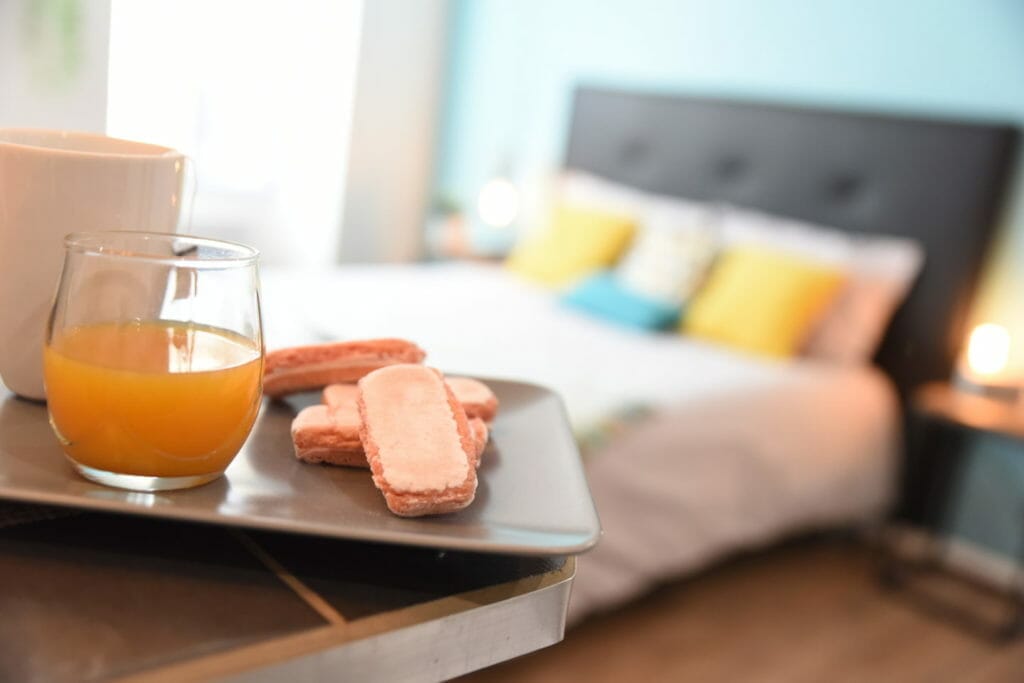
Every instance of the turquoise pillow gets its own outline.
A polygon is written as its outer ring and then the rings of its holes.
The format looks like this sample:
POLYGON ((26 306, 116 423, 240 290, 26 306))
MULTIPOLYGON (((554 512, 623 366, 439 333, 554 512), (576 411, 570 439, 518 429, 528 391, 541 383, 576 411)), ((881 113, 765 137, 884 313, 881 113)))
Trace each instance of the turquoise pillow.
POLYGON ((570 307, 587 312, 622 325, 652 330, 670 327, 678 322, 681 312, 681 306, 654 299, 629 290, 610 272, 604 271, 587 279, 563 296, 563 302, 570 307))

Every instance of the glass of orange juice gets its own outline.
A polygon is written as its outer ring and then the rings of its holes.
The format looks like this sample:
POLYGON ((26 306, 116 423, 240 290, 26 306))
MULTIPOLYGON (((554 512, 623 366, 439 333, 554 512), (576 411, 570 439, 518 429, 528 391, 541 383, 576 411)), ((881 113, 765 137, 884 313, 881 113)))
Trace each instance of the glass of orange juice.
POLYGON ((256 250, 244 245, 183 235, 121 231, 71 234, 66 238, 64 264, 47 328, 44 355, 44 377, 51 425, 68 459, 85 478, 114 487, 150 491, 194 487, 219 477, 237 454, 253 426, 261 400, 263 350, 256 250))

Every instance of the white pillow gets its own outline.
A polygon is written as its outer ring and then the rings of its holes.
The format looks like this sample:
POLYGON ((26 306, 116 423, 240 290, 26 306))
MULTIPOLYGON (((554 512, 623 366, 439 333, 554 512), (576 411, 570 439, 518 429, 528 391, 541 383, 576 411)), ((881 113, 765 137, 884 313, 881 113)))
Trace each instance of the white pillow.
POLYGON ((590 174, 577 171, 566 171, 561 175, 558 190, 558 199, 563 203, 584 206, 607 211, 640 217, 649 205, 649 195, 643 191, 590 174))
POLYGON ((621 284, 630 290, 672 305, 683 305, 701 284, 717 252, 717 237, 708 220, 689 223, 669 226, 649 225, 643 228, 616 269, 614 274, 621 284))
POLYGON ((706 220, 709 213, 717 213, 717 207, 705 203, 650 193, 597 176, 577 171, 567 171, 561 175, 558 197, 561 203, 586 207, 635 217, 641 226, 658 226, 687 225, 706 220))
POLYGON ((700 284, 716 253, 719 240, 718 209, 703 203, 649 193, 596 176, 569 170, 562 176, 559 195, 562 203, 629 215, 637 220, 639 232, 615 271, 615 278, 629 290, 670 304, 682 305, 700 284))
POLYGON ((876 235, 858 235, 794 220, 728 207, 721 213, 723 245, 754 244, 791 252, 823 263, 843 268, 848 274, 848 280, 832 305, 810 334, 804 346, 805 356, 849 364, 868 362, 873 355, 893 314, 907 295, 923 265, 924 253, 921 245, 910 239, 876 235))
POLYGON ((836 230, 739 208, 728 206, 722 209, 721 221, 723 247, 733 247, 743 245, 755 245, 791 253, 816 262, 847 268, 855 258, 855 247, 850 235, 836 230))

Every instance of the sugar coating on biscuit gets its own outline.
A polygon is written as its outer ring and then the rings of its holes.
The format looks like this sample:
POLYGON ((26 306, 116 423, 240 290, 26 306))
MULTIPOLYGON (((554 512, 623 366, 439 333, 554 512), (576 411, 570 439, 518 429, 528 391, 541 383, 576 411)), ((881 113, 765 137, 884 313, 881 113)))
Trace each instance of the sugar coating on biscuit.
POLYGON ((264 393, 272 398, 312 389, 338 382, 354 382, 377 368, 399 363, 420 363, 425 357, 425 352, 412 342, 400 339, 376 339, 282 348, 271 351, 266 354, 264 366, 264 393))
POLYGON ((333 418, 341 427, 358 431, 362 423, 357 404, 359 393, 357 385, 353 384, 332 384, 324 388, 322 395, 322 400, 329 410, 333 418))
POLYGON ((389 510, 397 515, 409 517, 453 512, 464 508, 473 501, 477 485, 475 454, 476 449, 465 412, 438 371, 420 366, 404 365, 378 370, 360 381, 359 411, 363 421, 361 436, 374 483, 382 493, 389 510), (432 482, 418 475, 412 477, 411 488, 403 488, 403 474, 425 467, 448 475, 432 482), (443 440, 415 438, 433 431, 449 431, 449 437, 443 440), (376 416, 394 412, 399 418, 389 425, 386 418, 376 416), (394 484, 389 476, 393 471, 396 475, 394 484), (447 450, 439 453, 438 442, 447 450), (454 429, 457 438, 451 439, 450 432, 454 429), (466 477, 457 481, 463 471, 466 477), (401 448, 395 449, 396 438, 401 448), (408 427, 409 418, 415 423, 408 427))
MULTIPOLYGON (((357 435, 361 424, 357 403, 359 394, 359 390, 356 384, 333 384, 328 386, 323 390, 322 399, 335 423, 338 430, 357 435)), ((475 464, 479 467, 480 457, 485 449, 489 440, 489 427, 483 419, 475 417, 470 417, 467 410, 467 418, 475 449, 475 464)), ((359 445, 360 455, 363 447, 359 445)), ((456 392, 456 398, 462 400, 456 392)), ((454 389, 449 382, 450 388, 454 389)))
POLYGON ((265 372, 272 373, 277 370, 350 360, 354 362, 386 360, 401 358, 404 363, 419 363, 425 358, 425 352, 414 343, 406 340, 394 338, 360 340, 288 347, 267 352, 265 359, 265 372))
MULTIPOLYGON (((486 422, 492 420, 497 412, 498 400, 492 390, 483 383, 473 378, 445 378, 446 382, 466 412, 468 419, 479 418, 486 422)), ((346 424, 359 424, 353 421, 358 419, 356 404, 358 393, 357 385, 340 383, 327 386, 323 391, 322 400, 332 411, 336 418, 346 424)))
POLYGON ((313 463, 324 463, 360 467, 368 467, 363 451, 358 428, 353 429, 340 426, 334 419, 326 405, 315 405, 302 409, 293 420, 291 427, 291 434, 296 457, 301 460, 313 463))
POLYGON ((302 409, 292 421, 291 434, 294 442, 301 447, 316 447, 350 445, 358 441, 358 431, 346 433, 338 428, 326 405, 314 405, 302 409))
POLYGON ((489 429, 485 421, 479 418, 469 418, 468 422, 474 443, 475 451, 474 466, 479 467, 482 455, 485 450, 489 440, 489 429))
POLYGON ((363 421, 363 443, 376 478, 394 493, 434 491, 438 492, 463 487, 473 475, 472 460, 475 451, 465 414, 450 395, 439 373, 423 366, 413 365, 396 365, 373 371, 359 382, 360 399, 358 403, 363 421))
POLYGON ((474 417, 489 421, 493 419, 498 409, 498 399, 491 389, 481 381, 472 378, 462 377, 449 377, 445 380, 455 395, 462 404, 469 417, 474 417))

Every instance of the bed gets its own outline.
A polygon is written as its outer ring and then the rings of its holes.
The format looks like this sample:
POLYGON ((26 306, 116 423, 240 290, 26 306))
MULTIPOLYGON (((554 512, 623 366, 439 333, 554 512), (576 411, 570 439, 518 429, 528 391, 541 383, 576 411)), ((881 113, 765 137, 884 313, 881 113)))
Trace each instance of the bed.
POLYGON ((892 321, 873 364, 852 367, 802 361, 769 362, 675 335, 644 333, 616 327, 565 308, 549 291, 525 282, 497 267, 466 263, 355 266, 300 274, 267 272, 264 277, 267 346, 375 336, 408 336, 429 351, 429 362, 451 373, 534 381, 557 389, 584 444, 588 476, 605 532, 602 542, 580 562, 570 610, 571 620, 625 601, 663 580, 703 566, 727 554, 807 529, 868 523, 884 516, 897 493, 903 399, 921 382, 950 376, 1014 149, 1016 132, 1010 127, 870 115, 582 88, 575 94, 566 166, 643 190, 705 202, 726 202, 860 234, 883 233, 913 238, 923 246, 927 260, 916 285, 892 321))

